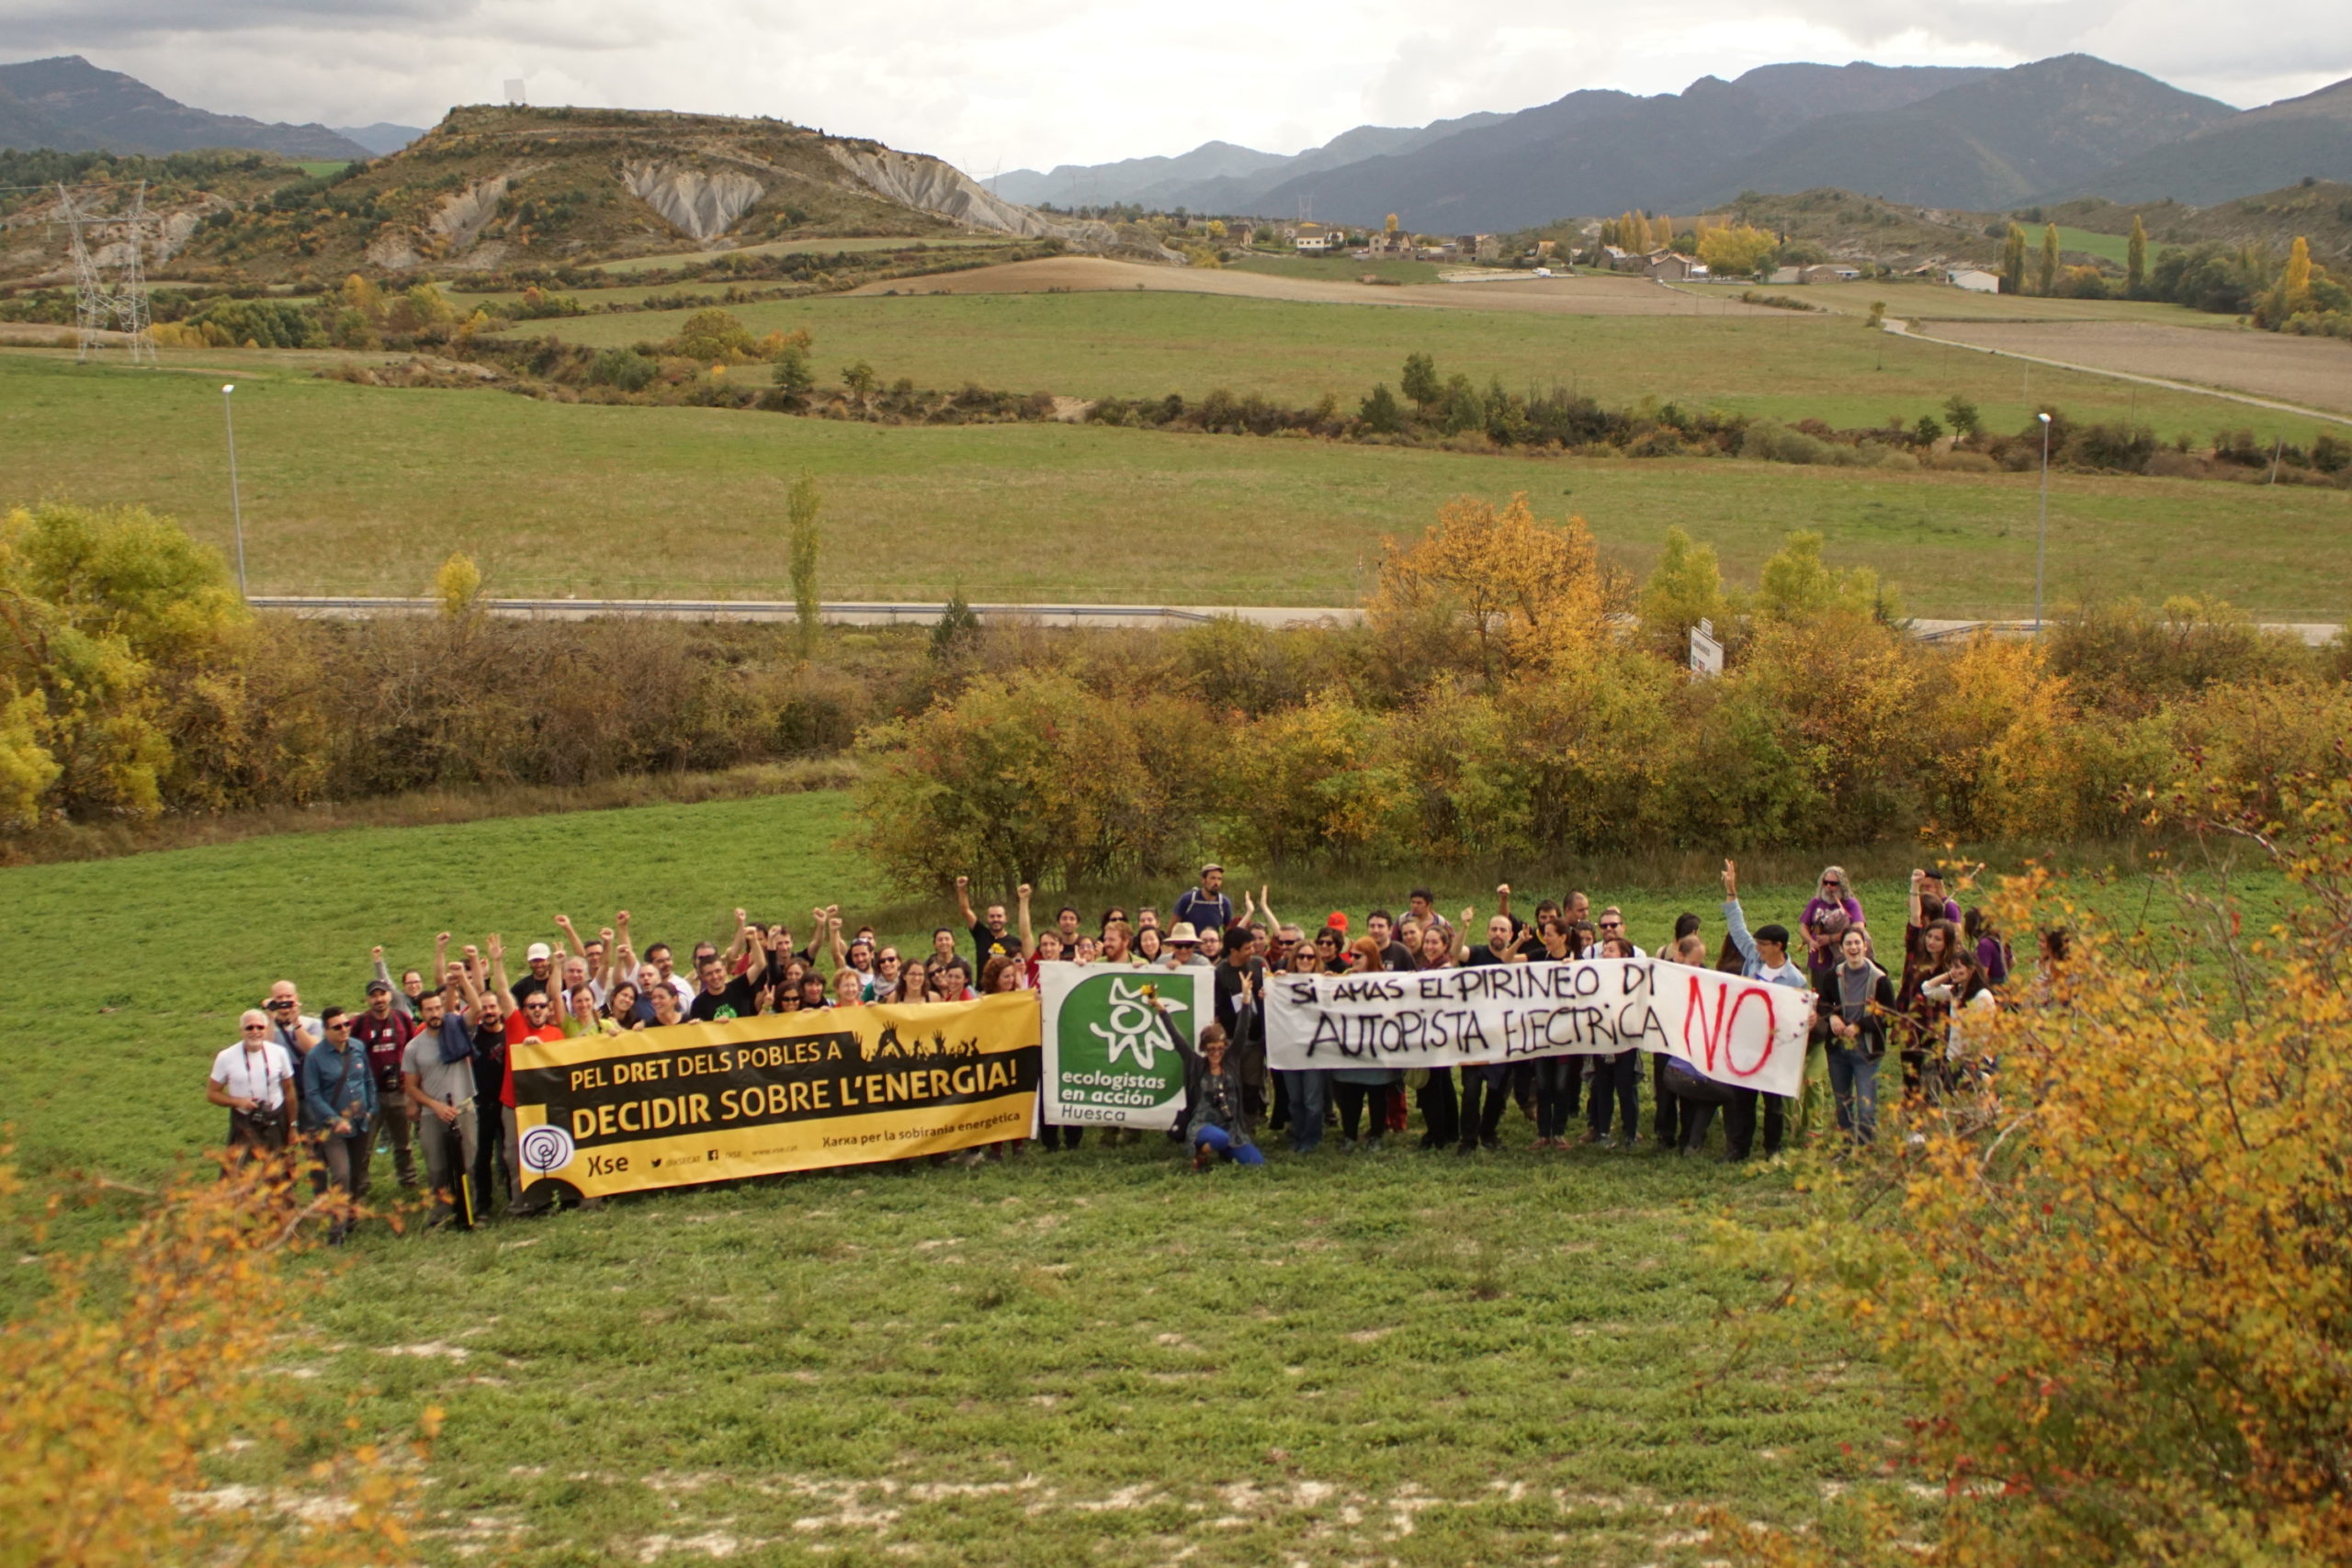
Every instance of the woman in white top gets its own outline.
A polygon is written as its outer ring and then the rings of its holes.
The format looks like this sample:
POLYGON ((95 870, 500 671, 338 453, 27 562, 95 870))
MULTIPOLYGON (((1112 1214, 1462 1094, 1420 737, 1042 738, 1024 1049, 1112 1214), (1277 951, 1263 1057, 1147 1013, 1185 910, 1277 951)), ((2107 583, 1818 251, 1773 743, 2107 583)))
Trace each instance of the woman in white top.
POLYGON ((1993 1063, 1987 1050, 1990 1021, 1998 1005, 1973 953, 1962 946, 1953 950, 1950 968, 1921 984, 1921 994, 1932 1001, 1947 1005, 1950 1009, 1944 1055, 1955 1077, 1972 1077, 1991 1069, 1993 1063))

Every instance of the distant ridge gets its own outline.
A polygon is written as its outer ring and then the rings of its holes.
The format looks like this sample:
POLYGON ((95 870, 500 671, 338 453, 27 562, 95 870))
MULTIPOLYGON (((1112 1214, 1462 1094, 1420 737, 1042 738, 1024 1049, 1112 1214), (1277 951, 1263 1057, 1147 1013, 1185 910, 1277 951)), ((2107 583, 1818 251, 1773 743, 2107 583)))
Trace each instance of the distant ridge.
POLYGON ((210 149, 248 149, 299 160, 366 159, 373 154, 368 146, 322 125, 269 123, 238 116, 220 115, 186 106, 126 74, 101 69, 76 54, 0 65, 0 146, 156 154, 210 149))
POLYGON ((2057 195, 2102 197, 2120 203, 2171 199, 2203 207, 2292 185, 2303 179, 2352 181, 2352 77, 2302 96, 2283 100, 2211 124, 2181 141, 2133 156, 2057 195))

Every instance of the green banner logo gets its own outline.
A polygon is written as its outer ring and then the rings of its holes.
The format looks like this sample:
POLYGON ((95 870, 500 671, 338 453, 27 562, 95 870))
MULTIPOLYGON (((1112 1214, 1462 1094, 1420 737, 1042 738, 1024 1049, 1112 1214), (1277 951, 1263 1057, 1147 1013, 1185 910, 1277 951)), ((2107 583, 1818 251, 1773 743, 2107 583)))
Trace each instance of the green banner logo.
POLYGON ((1058 1093, 1061 1114, 1071 1122, 1141 1123, 1155 1121, 1154 1113, 1173 1108, 1182 1098, 1185 1073, 1183 1051, 1191 1048, 1196 1029, 1193 978, 1148 970, 1116 970, 1087 976, 1069 987, 1053 1016, 1059 1059, 1058 1093))

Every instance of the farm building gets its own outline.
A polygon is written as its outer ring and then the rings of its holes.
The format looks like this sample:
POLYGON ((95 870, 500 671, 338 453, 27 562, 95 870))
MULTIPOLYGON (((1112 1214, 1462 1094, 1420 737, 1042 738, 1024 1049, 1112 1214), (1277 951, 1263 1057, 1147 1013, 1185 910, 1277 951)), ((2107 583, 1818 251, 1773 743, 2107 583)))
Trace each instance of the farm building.
POLYGON ((1663 252, 1646 259, 1644 273, 1649 278, 1665 281, 1681 281, 1706 277, 1708 274, 1708 268, 1690 258, 1672 252, 1663 252))
POLYGON ((1330 250, 1340 242, 1340 236, 1329 227, 1313 221, 1304 221, 1295 226, 1291 234, 1295 250, 1302 252, 1321 252, 1330 250))
POLYGON ((1947 281, 1955 287, 1971 292, 1998 293, 2000 281, 1996 275, 1981 269, 1972 268, 1955 268, 1947 273, 1947 281))

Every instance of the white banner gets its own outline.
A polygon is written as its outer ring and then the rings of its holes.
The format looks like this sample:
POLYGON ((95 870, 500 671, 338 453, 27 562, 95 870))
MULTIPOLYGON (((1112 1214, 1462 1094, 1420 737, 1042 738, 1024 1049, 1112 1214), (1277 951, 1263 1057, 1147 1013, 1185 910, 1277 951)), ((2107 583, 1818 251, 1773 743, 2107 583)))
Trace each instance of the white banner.
POLYGON ((1509 964, 1411 972, 1271 976, 1268 983, 1267 1037, 1269 1066, 1292 1071, 1370 1066, 1431 1069, 1508 1062, 1552 1055, 1611 1055, 1634 1048, 1679 1056, 1704 1076, 1738 1087, 1793 1097, 1801 1087, 1813 999, 1809 991, 1655 959, 1603 959, 1566 963, 1509 964))

